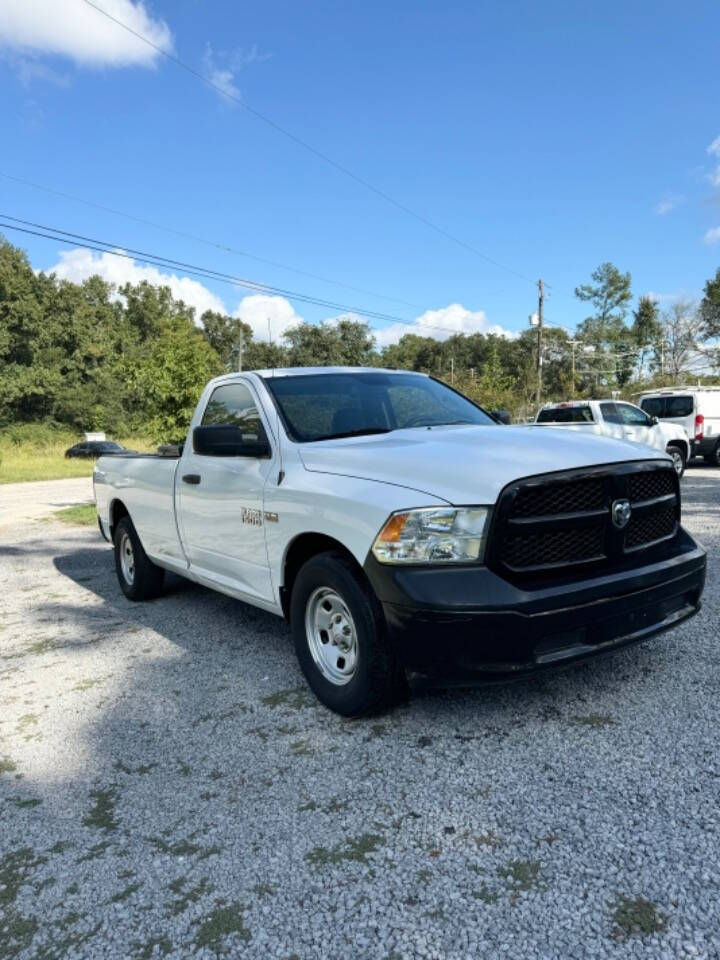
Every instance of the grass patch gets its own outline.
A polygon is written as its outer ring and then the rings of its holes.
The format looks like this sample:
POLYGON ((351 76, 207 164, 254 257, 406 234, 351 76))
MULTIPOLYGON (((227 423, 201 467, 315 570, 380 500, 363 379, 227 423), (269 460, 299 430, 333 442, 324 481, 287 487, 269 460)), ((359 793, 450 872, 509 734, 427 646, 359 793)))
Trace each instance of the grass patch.
POLYGON ((111 844, 109 840, 105 840, 98 843, 89 848, 86 853, 76 860, 78 864, 95 860, 103 856, 104 853, 110 848, 111 844))
POLYGON ((117 903, 122 902, 128 899, 136 892, 141 889, 141 883, 135 883, 129 885, 121 891, 113 895, 108 902, 111 903, 117 903))
POLYGON ((0 760, 0 774, 5 773, 11 773, 17 771, 17 766, 10 758, 6 756, 0 760))
MULTIPOLYGON (((91 476, 95 461, 90 459, 66 459, 64 455, 68 448, 83 439, 82 435, 77 435, 70 431, 47 429, 38 430, 36 425, 19 425, 0 433, 0 484, 91 476)), ((126 447, 141 451, 150 451, 155 447, 147 438, 129 437, 118 440, 126 447)))
POLYGON ((659 911, 655 903, 640 896, 632 898, 619 895, 613 905, 612 913, 614 925, 614 937, 621 939, 632 936, 644 936, 664 932, 667 928, 667 917, 659 911))
POLYGON ((186 839, 179 840, 173 843, 169 843, 160 837, 155 836, 148 838, 148 841, 155 849, 157 853, 180 857, 198 855, 198 860, 203 860, 222 852, 221 848, 217 845, 207 846, 203 846, 192 843, 186 839))
POLYGON ((56 519, 68 524, 86 526, 95 526, 97 523, 97 513, 95 504, 93 502, 75 505, 53 512, 56 519))
POLYGON ((236 902, 225 905, 220 905, 213 910, 201 924, 195 942, 199 948, 207 947, 219 953, 222 946, 222 942, 226 937, 234 935, 245 941, 250 941, 251 933, 244 925, 243 906, 236 902))
POLYGON ((340 846, 330 849, 323 847, 315 847, 305 855, 305 859, 317 867, 348 862, 365 862, 368 855, 377 851, 385 842, 385 836, 365 833, 358 837, 350 839, 340 846))
POLYGON ((261 699, 262 704, 272 709, 276 709, 282 707, 297 711, 309 708, 314 705, 314 701, 305 686, 292 689, 281 691, 266 696, 261 699))
POLYGON ((32 808, 41 805, 43 801, 38 798, 11 798, 11 802, 19 809, 32 808))
POLYGON ((479 890, 473 892, 473 897, 487 905, 492 905, 498 902, 499 896, 498 894, 493 892, 484 884, 479 890))
POLYGON ((82 821, 84 826, 111 831, 116 830, 118 825, 115 815, 116 799, 116 793, 115 789, 92 791, 90 795, 94 801, 92 808, 82 821))
POLYGON ((537 885, 539 877, 541 864, 539 860, 516 860, 509 863, 504 867, 498 868, 498 874, 510 883, 514 891, 526 891, 537 885))
POLYGON ((205 895, 211 893, 214 888, 206 878, 201 879, 199 883, 194 887, 186 888, 187 880, 186 876, 171 882, 169 886, 171 891, 178 897, 169 904, 169 915, 176 916, 184 912, 191 903, 196 903, 205 895))

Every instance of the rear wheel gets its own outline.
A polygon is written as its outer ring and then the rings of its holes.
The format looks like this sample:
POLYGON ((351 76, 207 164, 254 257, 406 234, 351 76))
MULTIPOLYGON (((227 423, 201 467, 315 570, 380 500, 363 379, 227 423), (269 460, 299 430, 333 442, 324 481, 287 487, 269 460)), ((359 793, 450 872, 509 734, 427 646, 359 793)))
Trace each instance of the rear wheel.
POLYGON ((133 601, 141 601, 153 598, 161 592, 164 580, 164 570, 151 562, 144 550, 130 517, 125 515, 116 525, 114 537, 114 547, 116 571, 120 586, 127 598, 133 601))
POLYGON ((340 552, 327 552, 310 559, 300 570, 294 583, 291 601, 291 622, 297 658, 309 685, 320 701, 335 712, 350 717, 375 713, 393 705, 406 690, 405 677, 387 641, 384 619, 379 602, 354 563, 340 552))
POLYGON ((711 466, 720 466, 720 442, 719 440, 715 447, 710 453, 705 455, 704 458, 706 463, 711 466))
POLYGON ((682 448, 676 445, 668 445, 667 452, 672 458, 674 467, 678 477, 682 477, 685 471, 686 463, 686 456, 682 448))

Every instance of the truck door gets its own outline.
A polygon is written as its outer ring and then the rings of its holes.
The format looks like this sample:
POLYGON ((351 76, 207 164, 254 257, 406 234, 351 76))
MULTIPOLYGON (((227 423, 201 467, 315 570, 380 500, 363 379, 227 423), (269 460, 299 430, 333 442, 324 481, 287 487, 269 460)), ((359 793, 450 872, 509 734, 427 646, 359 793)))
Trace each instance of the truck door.
POLYGON ((661 438, 658 444, 659 432, 651 425, 648 415, 641 409, 629 403, 617 402, 616 407, 622 423, 625 438, 634 442, 646 444, 664 449, 664 442, 661 438))
MULTIPOLYGON (((272 467, 273 459, 238 456, 219 456, 199 454, 192 450, 192 434, 188 439, 177 473, 177 510, 184 544, 191 568, 197 575, 255 597, 272 600, 273 594, 265 541, 263 502, 265 481, 272 467)), ((240 425, 245 439, 267 440, 267 431, 251 384, 239 380, 217 386, 208 400, 200 425, 240 425)))
POLYGON ((612 402, 600 402, 600 409, 606 434, 617 439, 624 439, 626 438, 620 413, 618 412, 616 403, 612 402))

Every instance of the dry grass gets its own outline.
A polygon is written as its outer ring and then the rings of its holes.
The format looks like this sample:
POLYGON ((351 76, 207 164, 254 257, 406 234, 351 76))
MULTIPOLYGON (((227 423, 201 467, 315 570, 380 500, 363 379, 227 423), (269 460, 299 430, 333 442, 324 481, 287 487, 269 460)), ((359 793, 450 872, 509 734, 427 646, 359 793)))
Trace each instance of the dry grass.
MULTIPOLYGON (((82 440, 81 436, 59 431, 41 436, 25 438, 0 433, 0 484, 9 483, 91 476, 95 461, 90 459, 66 459, 64 455, 67 448, 82 440)), ((154 444, 146 438, 138 437, 118 438, 118 442, 131 449, 142 451, 150 451, 155 449, 154 444)))

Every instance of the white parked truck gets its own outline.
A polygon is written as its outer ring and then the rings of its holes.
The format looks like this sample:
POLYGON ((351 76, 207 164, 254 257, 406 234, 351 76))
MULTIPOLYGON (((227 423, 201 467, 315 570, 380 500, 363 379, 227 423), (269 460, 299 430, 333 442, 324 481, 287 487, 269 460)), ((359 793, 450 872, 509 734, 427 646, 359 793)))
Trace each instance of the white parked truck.
POLYGON ((289 619, 300 666, 319 700, 342 715, 358 715, 384 708, 401 696, 413 674, 465 683, 513 677, 592 656, 648 637, 687 619, 699 609, 705 574, 705 552, 680 525, 680 481, 665 453, 624 441, 602 440, 573 431, 501 426, 479 407, 443 383, 422 374, 358 368, 305 368, 232 374, 211 381, 200 398, 183 447, 172 454, 101 457, 93 474, 100 529, 113 544, 119 585, 130 600, 145 600, 160 594, 166 569, 289 619))
POLYGON ((650 416, 658 418, 660 421, 682 427, 689 434, 691 446, 691 456, 702 456, 709 465, 720 466, 720 386, 677 387, 645 392, 638 395, 641 408, 650 416))
POLYGON ((580 400, 557 403, 547 403, 537 412, 536 423, 573 429, 650 446, 669 455, 679 476, 683 475, 688 460, 692 454, 690 440, 684 427, 678 424, 662 422, 639 407, 629 402, 617 400, 580 400))

